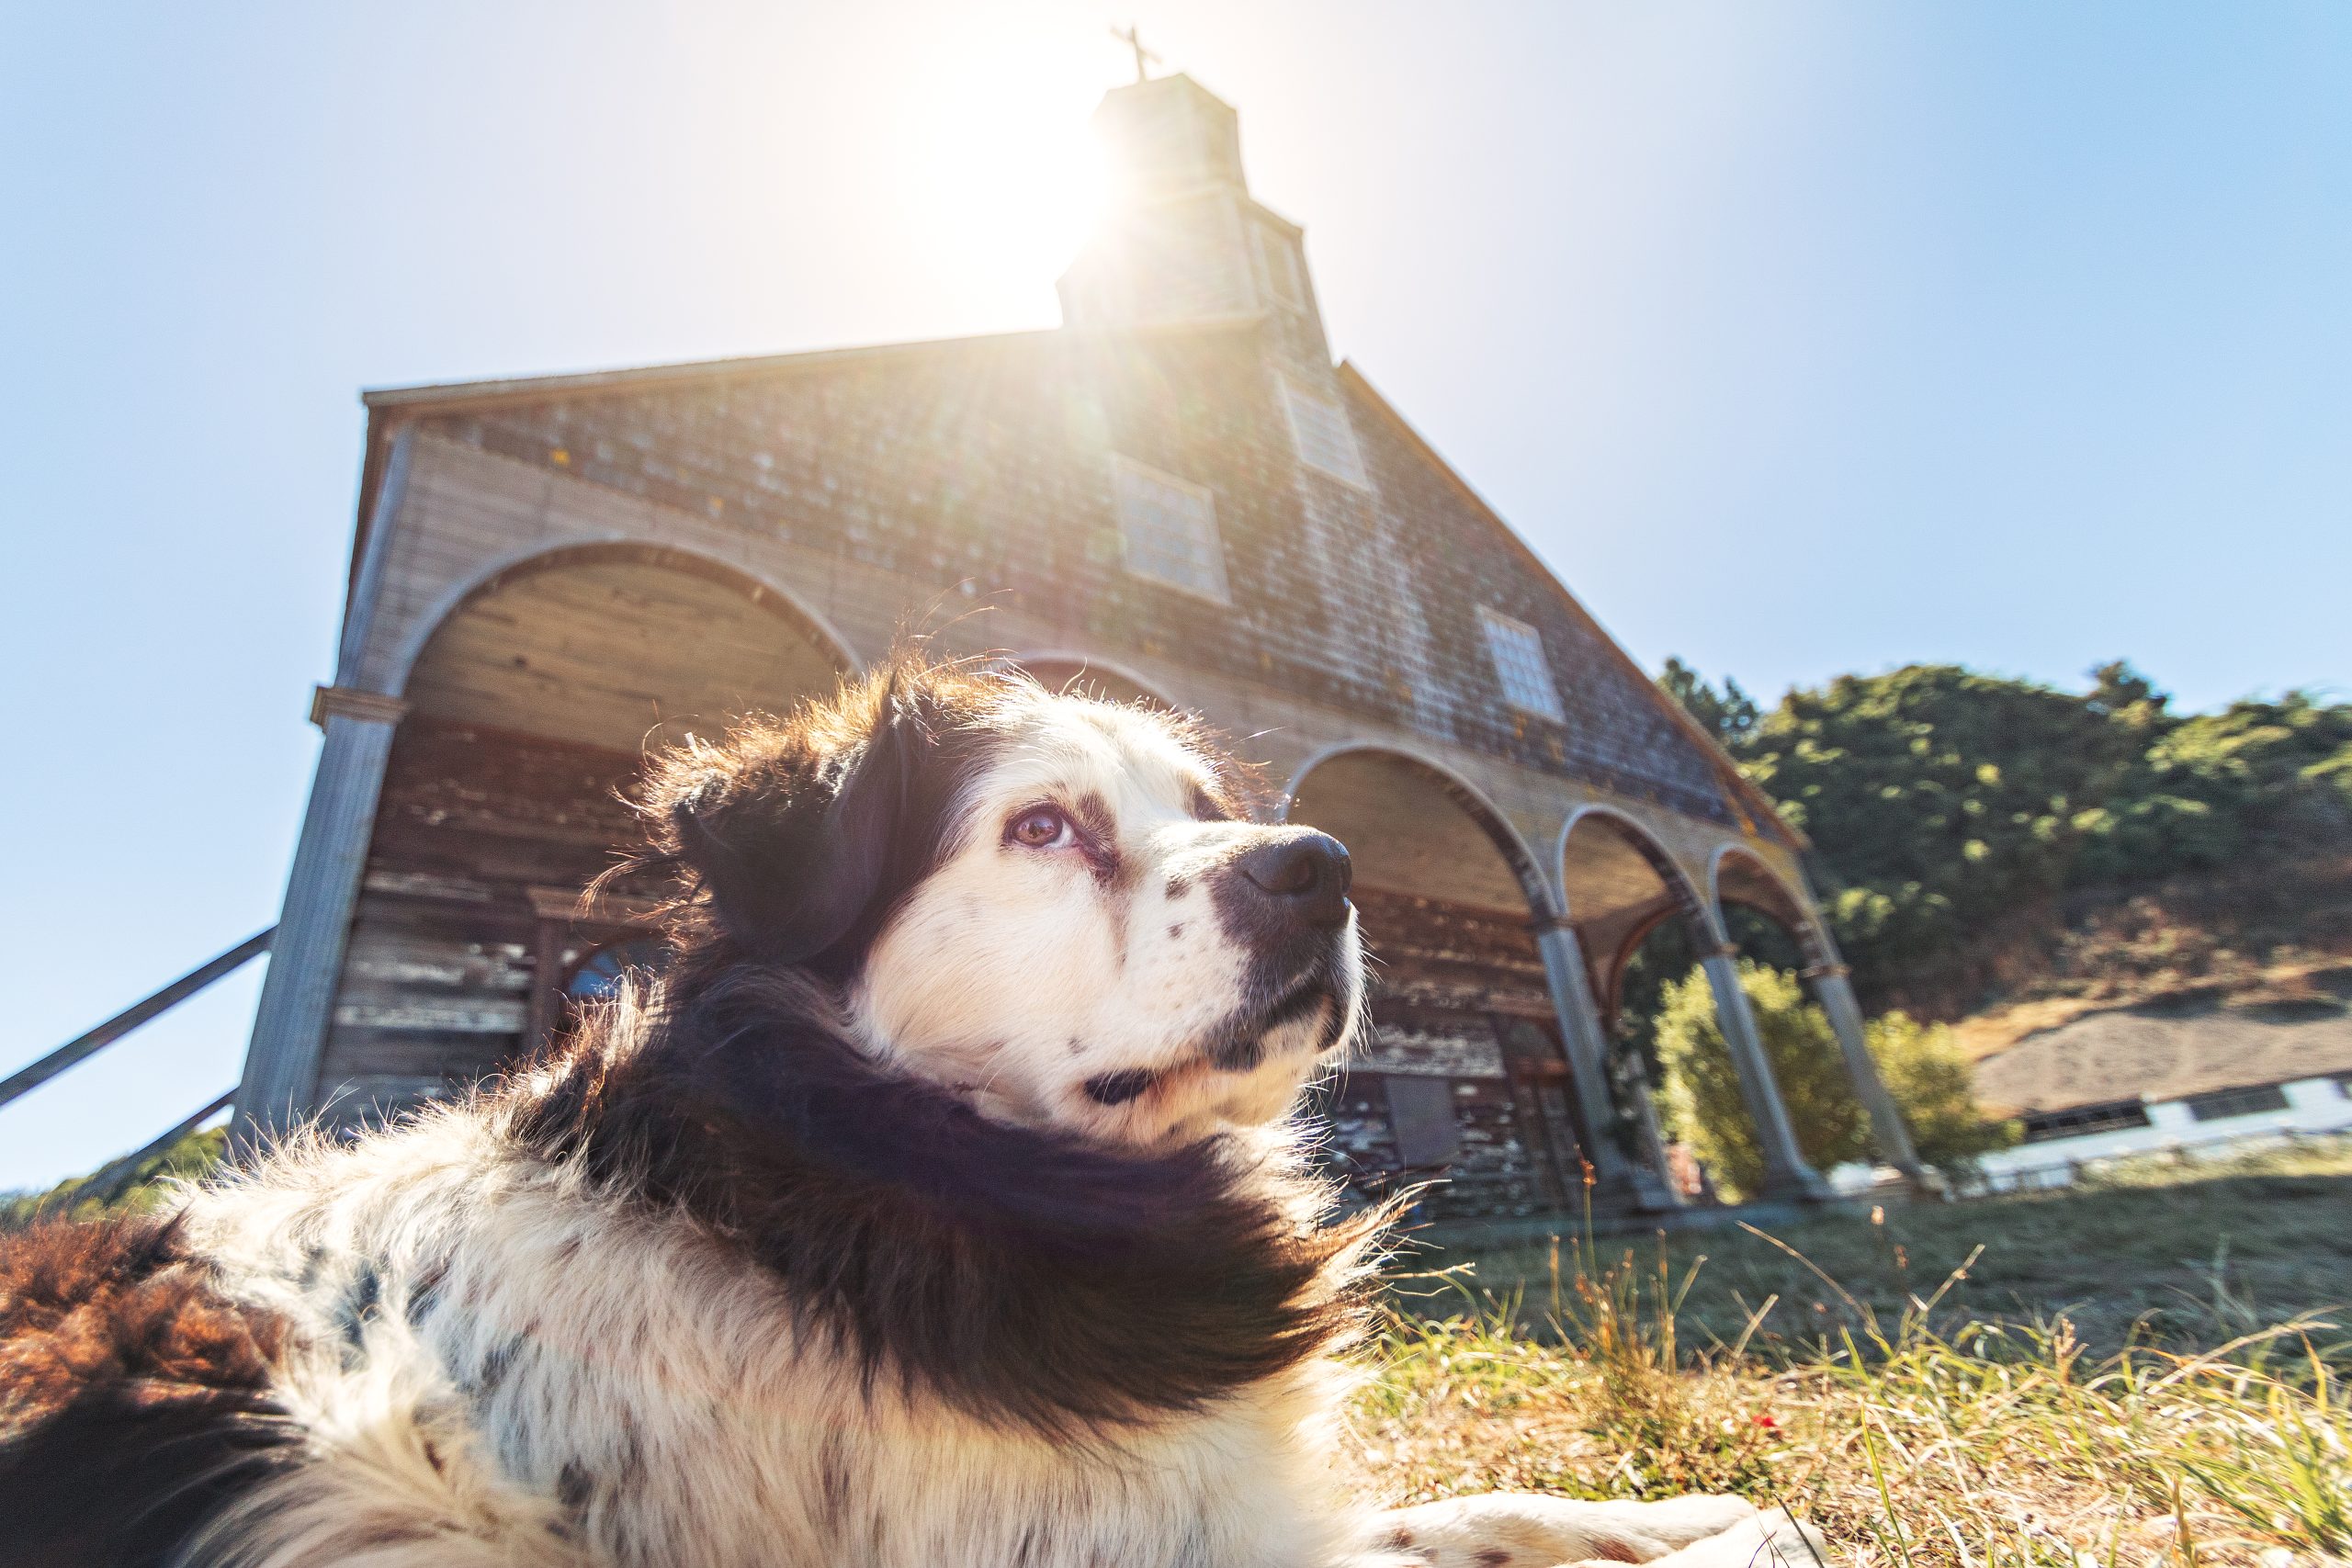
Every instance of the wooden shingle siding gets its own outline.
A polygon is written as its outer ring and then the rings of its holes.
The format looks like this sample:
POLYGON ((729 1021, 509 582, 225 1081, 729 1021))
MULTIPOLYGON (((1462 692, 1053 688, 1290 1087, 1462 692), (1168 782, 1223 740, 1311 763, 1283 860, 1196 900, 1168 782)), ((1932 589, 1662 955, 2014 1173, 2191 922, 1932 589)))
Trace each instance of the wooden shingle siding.
POLYGON ((1454 1010, 1506 1013, 1549 1020, 1554 1012, 1543 966, 1524 912, 1503 913, 1367 888, 1355 893, 1365 943, 1378 963, 1378 995, 1392 1001, 1454 1010))
MULTIPOLYGON (((1184 657, 1232 676, 1718 822, 1732 821, 1718 766, 1505 533, 1385 420, 1356 408, 1351 419, 1376 482, 1370 492, 1309 474, 1303 486, 1263 333, 1241 329, 1105 343, 1044 333, 831 365, 816 371, 501 405, 433 419, 430 434, 662 509, 675 538, 729 560, 751 551, 811 593, 834 590, 813 556, 896 579, 875 629, 872 602, 827 611, 869 637, 967 579, 979 603, 1082 633, 1108 654, 1184 657), (1112 494, 1114 453, 1213 490, 1234 602, 1224 607, 1122 570, 1112 494), (1561 725, 1530 721, 1505 709, 1477 628, 1481 604, 1540 628, 1567 710, 1561 725)), ((554 525, 542 493, 514 479, 472 525, 519 540, 554 525)))

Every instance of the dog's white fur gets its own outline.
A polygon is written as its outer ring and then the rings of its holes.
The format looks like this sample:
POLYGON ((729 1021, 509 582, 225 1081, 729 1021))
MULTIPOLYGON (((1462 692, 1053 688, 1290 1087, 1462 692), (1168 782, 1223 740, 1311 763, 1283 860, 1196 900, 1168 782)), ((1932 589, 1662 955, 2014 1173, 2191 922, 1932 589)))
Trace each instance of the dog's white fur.
MULTIPOLYGON (((1219 784, 1203 758, 1155 715, 1104 703, 1048 699, 1017 687, 1006 701, 997 759, 968 792, 943 863, 882 934, 854 995, 854 1017, 877 1053, 908 1070, 964 1089, 992 1116, 1065 1127, 1107 1141, 1145 1145, 1277 1121, 1317 1066, 1313 1048, 1333 1021, 1323 1011, 1271 1033, 1261 1066, 1248 1073, 1213 1071, 1198 1060, 1200 1042, 1227 1019, 1241 993, 1250 956, 1219 922, 1205 879, 1210 872, 1265 832, 1245 822, 1202 819, 1196 802, 1213 798, 1219 784), (1004 843, 1000 827, 1041 805, 1073 813, 1097 803, 1111 825, 1117 868, 1108 887, 1078 844, 1038 850, 1004 843), (1097 1105, 1080 1086, 1105 1073, 1138 1069, 1161 1075, 1149 1093, 1118 1107, 1097 1105)), ((1352 979, 1361 966, 1352 921, 1340 934, 1338 971, 1352 979)), ((1351 1021, 1359 998, 1351 993, 1336 1002, 1351 1021)))
MULTIPOLYGON (((1344 1367, 1314 1361, 1198 1411, 1069 1443, 961 1413, 920 1388, 865 1384, 832 1338, 803 1335, 782 1287, 685 1217, 614 1200, 571 1166, 521 1156, 480 1101, 442 1109, 347 1147, 300 1141, 250 1173, 191 1197, 187 1236, 233 1296, 288 1316, 302 1345, 275 1391, 308 1431, 309 1458, 214 1524, 190 1560, 254 1568, 544 1568, 873 1564, 876 1568, 1001 1564, 1535 1565, 1601 1556, 1723 1568, 1776 1555, 1810 1568, 1808 1548, 1735 1498, 1688 1498, 1648 1506, 1487 1495, 1376 1517, 1349 1506, 1331 1478, 1344 1367), (350 1282, 363 1269, 383 1282, 371 1310, 353 1319, 350 1282)), ((962 803, 941 863, 882 932, 846 1001, 848 1030, 882 1062, 955 1089, 988 1114, 1141 1145, 1238 1128, 1237 1145, 1277 1158, 1275 1123, 1358 1006, 1353 993, 1274 1032, 1253 1068, 1218 1072, 1192 1054, 1230 1014, 1247 960, 1213 910, 1206 874, 1268 830, 1201 817, 1210 770, 1170 727, 1138 712, 1014 691, 1006 700, 1005 744, 962 803), (1066 844, 1029 845, 1006 829, 1041 804, 1113 823, 1116 872, 1066 844), (1155 1074, 1149 1093, 1107 1107, 1084 1092, 1088 1079, 1128 1069, 1155 1074)), ((1351 920, 1342 968, 1357 969, 1351 920)))

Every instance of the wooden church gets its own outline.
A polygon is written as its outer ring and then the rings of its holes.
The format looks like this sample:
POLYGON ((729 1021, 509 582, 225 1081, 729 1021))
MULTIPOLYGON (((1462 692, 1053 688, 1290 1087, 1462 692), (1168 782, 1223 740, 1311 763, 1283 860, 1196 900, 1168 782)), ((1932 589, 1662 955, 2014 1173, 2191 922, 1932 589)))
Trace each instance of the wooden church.
POLYGON ((1801 874, 1800 839, 1353 365, 1331 362, 1297 226, 1250 198, 1233 109, 1181 74, 1112 91, 1096 117, 1129 197, 1060 283, 1064 324, 1047 332, 369 393, 365 463, 336 674, 312 708, 325 735, 237 1103, 247 1129, 383 1115, 514 1062, 650 949, 649 902, 623 889, 587 904, 582 891, 635 830, 619 800, 648 746, 795 703, 927 626, 944 653, 990 656, 1108 695, 1200 712, 1287 785, 1280 809, 1349 843, 1366 940, 1380 959, 1376 1038, 1323 1090, 1330 1159, 1361 1192, 1444 1173, 1428 1203, 1440 1217, 1524 1216, 1581 1206, 1658 1209, 1677 1204, 1642 1076, 1611 1043, 1625 963, 1661 921, 1682 921, 1705 965, 1780 1195, 1816 1195, 1736 980, 1727 906, 1759 909, 1797 938, 1892 1162, 1917 1168, 1861 1047, 1860 1013, 1801 874))

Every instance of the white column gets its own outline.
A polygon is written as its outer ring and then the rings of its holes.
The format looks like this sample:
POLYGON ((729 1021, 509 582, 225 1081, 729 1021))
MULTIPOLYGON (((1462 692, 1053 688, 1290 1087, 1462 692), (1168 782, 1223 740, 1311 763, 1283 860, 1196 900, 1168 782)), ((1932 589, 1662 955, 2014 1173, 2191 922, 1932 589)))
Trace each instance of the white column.
POLYGON ((1736 967, 1737 949, 1727 942, 1701 959, 1714 997, 1719 1027, 1731 1055, 1756 1129, 1764 1161, 1763 1197, 1815 1199, 1829 1196, 1827 1182, 1804 1160, 1787 1109, 1781 1096, 1736 967))
POLYGON ((293 1126, 313 1109, 321 1058, 394 730, 408 705, 394 697, 343 687, 322 687, 314 699, 312 717, 324 730, 324 739, 255 1016, 255 1022, 235 1104, 234 1128, 241 1146, 293 1126))
POLYGON ((1921 1165, 1895 1101, 1884 1085, 1869 1053, 1863 1015, 1852 988, 1848 967, 1840 962, 1815 965, 1804 972, 1832 1025, 1857 1094, 1869 1119, 1872 1139, 1882 1158, 1905 1175, 1917 1187, 1930 1188, 1938 1185, 1921 1165))
POLYGON ((1663 1172, 1626 1159, 1611 1131, 1617 1115, 1608 1073, 1608 1041, 1597 1004, 1592 998, 1580 945, 1565 916, 1539 916, 1533 929, 1583 1114, 1585 1155, 1593 1166, 1596 1183, 1603 1190, 1631 1192, 1638 1207, 1647 1210, 1675 1208, 1678 1201, 1663 1172))

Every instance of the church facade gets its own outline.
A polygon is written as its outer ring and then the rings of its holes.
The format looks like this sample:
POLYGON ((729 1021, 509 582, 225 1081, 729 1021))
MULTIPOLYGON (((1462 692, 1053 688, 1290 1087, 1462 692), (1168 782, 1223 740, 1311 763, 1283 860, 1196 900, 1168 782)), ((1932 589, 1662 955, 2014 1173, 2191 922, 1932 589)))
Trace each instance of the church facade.
POLYGON ((944 654, 1002 659, 1048 681, 1200 713, 1276 784, 1271 811, 1329 829, 1351 846, 1366 941, 1379 960, 1374 1040, 1322 1093, 1336 1171, 1365 1195, 1442 1173, 1429 1210, 1464 1219, 1678 1204, 1645 1085, 1611 1043, 1625 963, 1661 921, 1682 921, 1708 973, 1778 1196, 1817 1195, 1737 983, 1728 908, 1758 909, 1795 937, 1891 1163, 1917 1169, 1862 1047, 1860 1013, 1803 879, 1800 838, 1353 366, 1331 362, 1297 228, 1249 197, 1233 110, 1183 76, 1114 90, 1097 115, 1131 195, 1062 281, 1063 326, 1014 335, 374 393, 337 673, 313 705, 325 738, 237 1103, 246 1128, 384 1115, 517 1060, 648 948, 650 902, 622 888, 585 904, 582 891, 636 830, 620 800, 648 745, 792 704, 921 632, 944 654))

